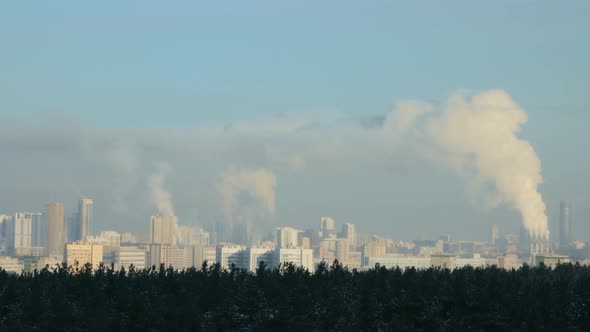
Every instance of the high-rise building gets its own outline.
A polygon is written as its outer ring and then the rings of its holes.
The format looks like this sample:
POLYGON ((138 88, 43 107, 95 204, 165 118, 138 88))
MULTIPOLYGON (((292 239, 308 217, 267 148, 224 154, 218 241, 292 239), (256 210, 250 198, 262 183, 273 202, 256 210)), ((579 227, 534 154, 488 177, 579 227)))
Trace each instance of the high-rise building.
POLYGON ((66 235, 64 211, 64 204, 60 202, 51 202, 46 204, 46 214, 45 214, 47 222, 47 253, 52 256, 63 257, 66 240, 66 235))
POLYGON ((149 267, 153 266, 158 267, 163 264, 166 268, 171 266, 175 269, 180 270, 193 266, 193 247, 178 248, 169 244, 149 244, 149 267))
POLYGON ((325 238, 321 240, 319 245, 318 248, 318 258, 327 262, 327 263, 331 263, 335 258, 336 243, 336 239, 335 237, 331 237, 329 238, 325 238))
POLYGON ((310 272, 314 272, 313 253, 312 249, 290 248, 278 248, 274 250, 274 267, 278 267, 284 264, 292 264, 297 267, 302 267, 310 272))
POLYGON ((214 226, 213 235, 214 233, 214 244, 218 244, 231 241, 230 240, 229 224, 222 220, 217 220, 214 226))
POLYGON ((123 267, 127 270, 132 264, 135 269, 145 269, 147 261, 147 251, 145 247, 137 246, 120 246, 115 252, 115 264, 117 268, 123 267))
POLYGON ((32 213, 32 247, 46 247, 46 226, 43 220, 43 213, 32 213))
POLYGON ((171 247, 170 244, 162 244, 154 243, 149 245, 149 257, 148 259, 149 267, 154 267, 158 268, 163 263, 165 267, 169 267, 170 258, 170 251, 171 247))
POLYGON ((87 235, 92 234, 93 220, 93 209, 94 203, 92 199, 84 198, 79 201, 78 205, 78 209, 77 218, 78 216, 77 225, 77 229, 78 233, 76 235, 79 240, 85 241, 87 235))
POLYGON ((247 269, 249 271, 256 271, 262 261, 265 263, 266 267, 271 268, 273 264, 273 252, 274 254, 273 248, 265 247, 250 247, 245 250, 247 269))
POLYGON ((32 247, 33 220, 33 217, 31 213, 25 213, 21 212, 14 215, 14 248, 28 248, 32 247))
POLYGON ((177 227, 178 231, 178 236, 179 238, 178 245, 183 246, 204 245, 208 245, 208 233, 203 231, 200 227, 196 227, 184 226, 180 225, 177 227))
POLYGON ((240 222, 233 225, 232 229, 232 233, 231 242, 237 244, 246 245, 250 244, 251 240, 250 231, 248 224, 244 222, 240 222))
POLYGON ((41 214, 37 213, 19 212, 14 215, 13 219, 14 235, 12 248, 15 250, 11 253, 17 256, 39 256, 43 255, 45 250, 42 245, 41 236, 42 229, 41 220, 41 214))
POLYGON ((306 236, 301 236, 299 240, 299 246, 303 249, 310 249, 312 248, 311 244, 311 240, 310 238, 306 236))
POLYGON ((240 268, 245 268, 246 264, 244 263, 245 257, 244 256, 245 247, 241 246, 233 245, 216 245, 216 261, 220 264, 223 269, 229 269, 233 266, 240 268))
POLYGON ((66 242, 74 242, 82 240, 79 238, 80 232, 80 228, 79 217, 77 212, 73 212, 70 216, 67 217, 65 222, 66 234, 66 242))
POLYGON ((86 238, 86 242, 95 243, 110 247, 119 247, 121 244, 121 239, 122 237, 120 233, 110 230, 106 230, 108 231, 103 231, 99 234, 95 236, 89 235, 86 238))
POLYGON ((206 260, 209 266, 214 263, 216 262, 216 246, 203 246, 201 250, 201 257, 196 257, 198 258, 193 261, 197 262, 195 264, 201 265, 206 260))
POLYGON ((0 256, 7 256, 11 254, 14 248, 14 223, 13 216, 4 215, 0 215, 0 256))
POLYGON ((348 241, 350 241, 346 238, 340 238, 336 240, 335 256, 336 260, 337 260, 344 265, 348 265, 349 255, 350 249, 348 241))
POLYGON ((349 247, 354 250, 356 248, 357 244, 356 229, 354 224, 348 223, 346 223, 342 225, 342 237, 347 239, 349 247))
POLYGON ((99 244, 90 243, 79 241, 78 242, 70 243, 66 245, 66 262, 68 266, 74 265, 77 261, 78 266, 82 266, 90 262, 93 268, 97 268, 99 264, 103 261, 103 246, 99 244))
POLYGON ((140 243, 139 238, 137 234, 130 232, 125 232, 121 234, 121 243, 140 243))
POLYGON ((365 267, 368 263, 368 257, 382 257, 386 256, 386 247, 384 241, 375 240, 367 243, 363 246, 361 257, 362 255, 361 264, 365 267))
POLYGON ((490 235, 490 244, 492 245, 496 245, 496 243, 499 238, 499 229, 498 225, 494 224, 491 226, 490 235))
POLYGON ((565 202, 561 202, 560 205, 559 233, 559 247, 564 248, 573 242, 572 223, 572 208, 571 203, 565 202))
POLYGON ((169 260, 167 265, 172 266, 174 269, 179 270, 190 268, 194 265, 193 260, 193 248, 189 246, 188 247, 178 248, 174 247, 170 248, 169 260))
POLYGON ((330 236, 334 234, 335 232, 334 223, 335 225, 334 219, 330 217, 323 217, 321 218, 320 219, 320 228, 319 235, 321 238, 325 238, 330 236))
POLYGON ((172 244, 174 239, 174 230, 176 223, 176 216, 166 216, 158 215, 156 216, 152 216, 150 220, 150 243, 157 244, 172 244))
POLYGON ((277 248, 294 248, 298 246, 298 236, 301 231, 298 230, 291 227, 281 227, 277 228, 276 237, 277 248))

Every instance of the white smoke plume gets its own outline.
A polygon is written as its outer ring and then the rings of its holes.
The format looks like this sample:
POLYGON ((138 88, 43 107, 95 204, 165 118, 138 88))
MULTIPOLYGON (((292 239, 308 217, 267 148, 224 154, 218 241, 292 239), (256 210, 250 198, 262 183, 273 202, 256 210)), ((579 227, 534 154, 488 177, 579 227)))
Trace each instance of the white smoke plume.
POLYGON ((165 181, 170 172, 170 168, 168 164, 162 163, 157 166, 157 172, 151 175, 148 179, 148 184, 150 192, 150 197, 153 203, 157 209, 159 214, 165 216, 174 216, 174 210, 172 200, 172 196, 170 192, 164 188, 165 181))
POLYGON ((233 221, 234 213, 238 207, 240 194, 246 193, 257 200, 263 206, 266 215, 273 216, 275 212, 275 202, 276 178, 272 171, 262 168, 254 170, 238 170, 234 168, 230 168, 224 174, 221 182, 218 186, 218 190, 222 203, 223 212, 228 221, 233 221))
POLYGON ((546 207, 537 188, 542 181, 540 160, 531 145, 517 136, 523 124, 527 122, 527 115, 512 99, 505 91, 495 90, 472 95, 461 93, 455 93, 444 103, 440 112, 435 112, 433 105, 414 103, 398 105, 398 109, 386 122, 384 128, 400 119, 396 128, 402 131, 414 130, 419 139, 428 141, 438 149, 430 152, 431 159, 436 163, 447 162, 457 172, 476 184, 493 186, 492 198, 490 202, 494 205, 505 203, 511 205, 520 213, 524 225, 532 237, 547 239, 549 234, 546 207), (421 116, 426 118, 420 124, 421 116))

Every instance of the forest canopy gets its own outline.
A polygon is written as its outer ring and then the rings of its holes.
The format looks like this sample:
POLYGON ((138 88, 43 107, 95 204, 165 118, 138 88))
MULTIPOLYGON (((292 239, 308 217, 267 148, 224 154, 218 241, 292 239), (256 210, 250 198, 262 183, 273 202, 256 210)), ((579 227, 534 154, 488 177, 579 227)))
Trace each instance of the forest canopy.
POLYGON ((505 270, 494 267, 446 269, 389 269, 377 266, 367 271, 348 270, 335 261, 330 267, 323 263, 312 273, 288 264, 272 271, 261 264, 255 274, 238 269, 224 270, 217 264, 179 271, 163 267, 144 270, 124 269, 102 266, 94 271, 88 264, 75 271, 64 266, 29 273, 15 274, 0 271, 0 330, 43 331, 55 330, 70 331, 129 331, 133 330, 152 331, 256 331, 260 330, 307 331, 355 331, 416 330, 439 331, 472 330, 590 330, 590 267, 566 264, 554 268, 524 266, 518 270, 505 270))

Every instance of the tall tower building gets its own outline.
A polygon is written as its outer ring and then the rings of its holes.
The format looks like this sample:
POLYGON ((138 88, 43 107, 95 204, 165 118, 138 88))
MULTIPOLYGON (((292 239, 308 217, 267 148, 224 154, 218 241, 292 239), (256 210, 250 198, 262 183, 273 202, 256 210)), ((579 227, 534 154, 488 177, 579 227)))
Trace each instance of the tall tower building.
POLYGON ((80 219, 77 211, 76 211, 66 218, 65 226, 66 228, 66 241, 67 243, 79 241, 80 239, 80 223, 79 221, 80 219))
POLYGON ((23 212, 14 214, 14 248, 32 248, 33 232, 33 213, 21 213, 23 212))
POLYGON ((174 236, 174 229, 176 222, 176 216, 166 216, 158 215, 150 217, 150 243, 155 244, 173 244, 174 236))
POLYGON ((277 244, 277 248, 296 248, 298 245, 298 236, 301 231, 290 227, 282 227, 277 229, 276 237, 277 244))
POLYGON ((336 240, 335 257, 338 261, 344 265, 348 265, 349 255, 349 250, 350 252, 349 246, 348 239, 344 238, 340 238, 336 240))
POLYGON ((342 225, 342 237, 347 239, 349 248, 354 249, 356 248, 357 244, 357 239, 355 225, 350 223, 346 223, 342 225))
POLYGON ((49 255, 63 257, 66 240, 66 235, 64 211, 64 204, 60 202, 51 202, 46 204, 47 233, 47 251, 49 255))
POLYGON ((87 235, 92 234, 93 218, 93 208, 94 204, 92 199, 84 198, 79 201, 78 208, 78 225, 77 229, 79 233, 77 234, 78 240, 85 241, 87 235))
POLYGON ((490 244, 492 245, 496 245, 496 243, 499 238, 499 229, 498 225, 494 224, 491 226, 490 233, 490 244))
POLYGON ((249 227, 247 223, 238 223, 232 226, 232 235, 231 242, 237 244, 246 245, 251 244, 250 237, 250 231, 249 227))
POLYGON ((14 225, 12 216, 4 215, 0 215, 0 255, 5 256, 11 254, 11 251, 14 244, 14 225))
POLYGON ((569 245, 573 241, 572 232, 572 207, 571 203, 567 202, 561 202, 560 205, 559 233, 559 247, 564 248, 569 245))
POLYGON ((32 247, 46 247, 46 226, 43 220, 43 213, 31 213, 32 221, 32 247))
POLYGON ((320 237, 323 238, 329 237, 331 235, 335 233, 334 225, 335 223, 333 218, 329 217, 322 217, 320 220, 320 237))

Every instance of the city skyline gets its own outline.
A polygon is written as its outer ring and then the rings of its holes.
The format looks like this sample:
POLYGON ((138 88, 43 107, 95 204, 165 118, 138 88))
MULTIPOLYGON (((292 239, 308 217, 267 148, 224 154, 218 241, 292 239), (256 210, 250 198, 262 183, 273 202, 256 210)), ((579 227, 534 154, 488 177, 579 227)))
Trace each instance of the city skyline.
MULTIPOLYGON (((292 225, 268 224, 266 229, 260 228, 254 231, 252 226, 258 222, 253 220, 246 224, 222 218, 216 220, 214 224, 202 225, 183 222, 175 215, 164 215, 157 213, 148 217, 142 229, 132 231, 118 227, 108 228, 99 228, 83 237, 78 237, 79 229, 71 228, 66 221, 65 204, 61 202, 49 202, 44 205, 44 212, 29 212, 35 209, 16 212, 12 214, 0 213, 0 224, 5 217, 12 221, 12 235, 11 244, 12 248, 18 247, 23 241, 31 246, 45 246, 51 237, 54 237, 62 214, 64 215, 63 225, 66 238, 64 244, 79 241, 85 241, 105 232, 115 231, 119 234, 126 233, 145 239, 146 243, 177 245, 189 236, 193 237, 197 235, 182 232, 195 229, 205 231, 211 234, 211 243, 229 243, 252 244, 263 242, 272 234, 279 230, 287 235, 276 234, 271 236, 278 241, 277 246, 282 247, 280 238, 286 236, 288 243, 293 243, 293 234, 302 234, 314 228, 314 222, 299 225, 298 229, 292 225), (22 230, 26 226, 17 227, 22 221, 26 222, 28 231, 22 230), (47 230, 50 220, 54 231, 47 230), (222 234, 219 233, 222 226, 222 234), (73 230, 75 234, 69 234, 73 230)), ((489 224, 485 238, 464 238, 449 232, 436 233, 424 231, 408 238, 392 236, 391 234, 375 232, 369 229, 362 229, 361 233, 364 237, 377 236, 406 241, 434 240, 447 237, 462 240, 486 241, 494 245, 501 237, 510 236, 522 237, 523 232, 527 234, 525 242, 535 241, 521 223, 515 232, 514 227, 499 228, 497 224, 489 224)), ((560 201, 560 215, 555 225, 549 225, 558 229, 557 233, 552 233, 548 240, 541 241, 548 244, 555 250, 559 249, 561 243, 566 243, 566 247, 575 241, 587 241, 583 238, 575 235, 572 202, 560 201)), ((358 246, 356 224, 347 219, 338 222, 332 217, 324 216, 319 218, 318 233, 319 239, 343 235, 358 246), (337 226, 342 226, 339 232, 337 226)), ((73 223, 82 223, 79 212, 81 207, 87 204, 92 206, 85 217, 90 220, 94 219, 93 213, 94 199, 85 197, 78 201, 77 208, 70 218, 73 223)), ((0 229, 1 234, 7 233, 0 229)))
MULTIPOLYGON (((523 222, 535 232, 544 232, 546 217, 552 239, 559 236, 560 201, 571 201, 576 208, 576 234, 590 239, 590 180, 585 172, 590 166, 590 157, 581 152, 590 137, 585 127, 590 115, 584 89, 588 84, 590 47, 578 37, 590 31, 585 2, 573 2, 569 7, 543 1, 532 9, 526 3, 431 4, 426 9, 417 4, 376 3, 366 6, 350 3, 254 3, 247 5, 197 4, 115 4, 117 15, 105 4, 89 10, 82 5, 7 4, 0 13, 0 38, 9 50, 0 56, 0 157, 11 162, 0 163, 0 214, 39 209, 47 201, 74 202, 86 195, 96 201, 94 228, 136 231, 144 229, 145 218, 170 208, 186 225, 213 225, 221 218, 242 217, 239 222, 266 229, 281 225, 303 228, 318 216, 329 215, 388 236, 409 239, 426 231, 431 234, 452 233, 459 237, 486 239, 492 223, 516 233, 523 222), (535 184, 524 200, 510 187, 519 173, 535 184), (506 159, 498 155, 504 143, 523 148, 506 159), (501 119, 485 139, 474 139, 492 119, 501 119), (485 146, 457 146, 457 142, 496 142, 485 146), (489 160, 508 162, 490 173, 489 160), (459 141, 451 138, 456 131, 465 134, 459 141), (498 169, 512 169, 509 174, 499 174, 498 169), (461 120, 452 116, 463 110, 461 120)), ((66 204, 66 219, 75 212, 75 205, 66 204)))
MULTIPOLYGON (((59 221, 63 212, 63 231, 66 237, 63 241, 67 242, 84 241, 89 236, 95 236, 104 231, 130 232, 146 238, 148 243, 158 243, 173 244, 179 241, 178 227, 192 227, 214 233, 220 225, 231 228, 224 230, 226 239, 218 242, 234 242, 236 226, 241 237, 253 233, 252 226, 261 222, 256 220, 250 220, 248 224, 217 218, 215 223, 207 224, 197 224, 181 220, 175 215, 165 215, 158 213, 145 216, 149 222, 138 229, 131 230, 120 227, 98 227, 95 232, 85 234, 81 236, 79 225, 85 220, 95 220, 93 212, 94 200, 90 198, 85 197, 78 200, 76 207, 68 218, 64 202, 55 201, 45 203, 42 212, 30 212, 36 209, 25 209, 10 214, 0 210, 0 217, 6 217, 13 218, 15 223, 22 219, 29 220, 29 229, 35 225, 38 229, 37 233, 46 230, 39 227, 49 227, 48 220, 52 219, 52 224, 59 221), (80 217, 80 209, 88 209, 85 213, 85 218, 80 217), (45 220, 45 224, 40 224, 41 217, 45 220), (57 214, 55 218, 47 217, 57 214), (248 226, 243 230, 239 229, 248 226)), ((574 241, 588 241, 574 232, 575 226, 571 201, 559 201, 560 210, 559 217, 550 219, 549 227, 557 230, 550 233, 549 242, 554 243, 557 250, 561 242, 570 243, 574 241)), ((364 228, 362 234, 384 236, 408 241, 426 239, 435 239, 446 235, 458 238, 482 241, 486 240, 492 243, 499 238, 500 230, 497 223, 486 225, 481 225, 483 237, 461 237, 447 230, 442 232, 422 231, 407 237, 394 237, 389 232, 381 233, 364 228)), ((351 231, 356 242, 356 224, 347 217, 337 223, 343 228, 341 232, 337 231, 335 218, 326 216, 320 218, 319 230, 320 234, 346 234, 351 231)), ((298 230, 289 224, 266 224, 264 228, 257 228, 256 239, 260 240, 278 229, 288 229, 298 232, 313 229, 314 220, 306 223, 299 223, 298 230)), ((501 229, 502 234, 512 234, 517 235, 523 231, 528 232, 522 223, 501 229)), ((53 235, 41 236, 35 233, 36 239, 32 237, 27 241, 38 244, 44 243, 53 235)), ((393 234, 399 233, 392 229, 393 234)), ((34 234, 29 230, 28 235, 34 234)), ((16 223, 13 227, 16 232, 16 223)), ((11 247, 15 247, 16 241, 11 247)))
POLYGON ((156 330, 382 331, 393 330, 590 330, 590 157, 587 146, 590 141, 590 42, 590 0, 376 1, 307 0, 291 1, 72 1, 56 0, 43 2, 0 1, 0 290, 0 330, 156 330))
MULTIPOLYGON (((3 267, 10 272, 29 272, 47 265, 52 266, 64 262, 75 271, 89 263, 95 269, 101 264, 130 268, 144 268, 163 265, 179 270, 201 266, 205 261, 219 263, 224 270, 236 267, 253 273, 262 262, 271 269, 289 263, 313 272, 320 263, 337 261, 350 269, 369 269, 376 266, 425 269, 431 267, 453 268, 466 266, 483 267, 494 265, 504 269, 518 268, 523 264, 545 264, 550 267, 570 261, 586 264, 590 261, 588 242, 573 239, 573 209, 569 203, 561 202, 560 234, 558 240, 540 237, 521 224, 520 234, 507 233, 494 224, 490 228, 489 238, 485 240, 455 238, 449 233, 430 238, 422 237, 409 241, 393 238, 359 229, 352 223, 338 221, 328 215, 318 218, 320 224, 302 229, 286 226, 276 227, 270 232, 271 236, 256 233, 248 223, 231 223, 231 218, 206 229, 183 225, 172 213, 173 207, 159 209, 168 213, 150 216, 146 223, 149 232, 134 233, 105 230, 79 238, 83 220, 93 220, 93 200, 86 197, 79 200, 77 213, 73 214, 68 228, 65 222, 64 202, 50 202, 45 205, 45 213, 16 213, 12 216, 0 215, 0 258, 3 267), (67 234, 73 230, 75 234, 67 234)), ((169 197, 163 183, 156 182, 160 206, 166 206, 169 197)), ((231 213, 230 218, 238 217, 231 213)))

